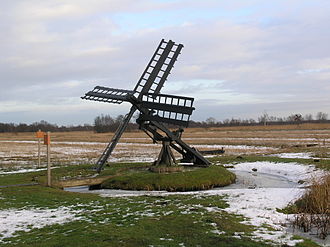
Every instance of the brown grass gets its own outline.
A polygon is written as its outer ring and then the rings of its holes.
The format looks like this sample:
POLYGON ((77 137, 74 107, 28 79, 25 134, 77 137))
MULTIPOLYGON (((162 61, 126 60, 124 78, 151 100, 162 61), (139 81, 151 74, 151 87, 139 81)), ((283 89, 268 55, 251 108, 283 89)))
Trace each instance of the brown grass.
POLYGON ((214 128, 209 128, 212 129, 233 130, 251 130, 255 131, 264 130, 268 131, 271 130, 300 130, 313 130, 317 129, 319 130, 326 129, 330 129, 330 123, 303 123, 305 124, 295 125, 276 125, 256 126, 237 126, 214 128))
POLYGON ((325 239, 330 232, 330 173, 320 178, 313 178, 312 184, 306 191, 306 192, 295 204, 297 207, 297 213, 294 220, 293 225, 307 232, 312 230, 315 228, 320 238, 325 239))
MULTIPOLYGON (((187 128, 183 134, 183 140, 191 145, 201 144, 216 145, 222 146, 225 145, 234 145, 230 147, 225 147, 226 155, 248 155, 293 152, 309 152, 314 153, 316 157, 329 158, 330 154, 329 150, 330 144, 330 124, 303 124, 299 126, 294 125, 272 126, 255 126, 208 128, 187 128), (235 145, 245 145, 254 146, 247 149, 237 148, 235 145), (307 144, 317 144, 317 146, 307 147, 307 144), (261 147, 269 147, 267 150, 261 147)), ((94 163, 102 152, 113 135, 113 133, 95 133, 91 131, 81 131, 79 132, 55 132, 51 133, 52 145, 52 160, 56 164, 89 163, 94 163), (79 142, 96 142, 92 145, 87 145, 79 142), (58 143, 60 142, 73 142, 71 143, 58 143), (76 150, 83 150, 80 152, 76 150)), ((37 146, 35 142, 29 143, 1 142, 2 141, 36 141, 35 133, 30 132, 26 133, 0 133, 0 167, 10 167, 14 165, 31 165, 36 164, 37 158, 37 146)), ((159 151, 160 147, 156 145, 145 147, 133 145, 121 145, 117 146, 113 157, 123 159, 135 157, 156 157, 159 151)), ((122 143, 152 144, 152 140, 142 131, 125 132, 120 141, 122 143)), ((45 147, 42 145, 43 163, 45 159, 45 147)), ((197 147, 201 150, 209 150, 209 147, 197 147)))
MULTIPOLYGON (((213 128, 189 128, 184 130, 183 137, 184 138, 247 138, 313 138, 317 140, 322 144, 324 140, 329 144, 330 132, 330 124, 303 124, 298 127, 296 125, 252 126, 223 127, 213 128)), ((112 133, 95 133, 91 131, 79 131, 75 132, 55 132, 51 133, 52 139, 58 141, 73 141, 96 142, 108 142, 114 134, 112 133)), ((0 140, 31 140, 35 139, 35 133, 29 132, 23 133, 0 133, 0 140)), ((134 132, 125 132, 123 138, 132 138, 129 142, 134 141, 134 138, 149 138, 141 131, 136 131, 134 132)), ((136 142, 146 142, 145 140, 137 139, 136 142)), ((121 140, 125 143, 125 139, 121 140)))

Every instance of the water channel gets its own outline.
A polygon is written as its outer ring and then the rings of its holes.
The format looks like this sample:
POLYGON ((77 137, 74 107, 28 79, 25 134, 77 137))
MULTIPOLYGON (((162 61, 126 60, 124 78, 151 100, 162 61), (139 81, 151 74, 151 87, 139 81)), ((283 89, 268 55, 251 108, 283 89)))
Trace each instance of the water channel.
MULTIPOLYGON (((211 189, 205 191, 213 191, 233 189, 244 189, 267 188, 296 188, 299 184, 291 181, 283 176, 265 173, 235 170, 231 171, 236 174, 236 182, 228 186, 211 189)), ((89 186, 78 186, 74 187, 70 187, 64 188, 65 191, 85 193, 92 193, 101 194, 104 196, 114 197, 127 196, 158 195, 163 194, 171 194, 171 192, 161 191, 139 191, 123 190, 111 189, 89 190, 89 186)), ((172 192, 176 194, 181 192, 172 192)), ((185 193, 184 191, 180 193, 185 193)))

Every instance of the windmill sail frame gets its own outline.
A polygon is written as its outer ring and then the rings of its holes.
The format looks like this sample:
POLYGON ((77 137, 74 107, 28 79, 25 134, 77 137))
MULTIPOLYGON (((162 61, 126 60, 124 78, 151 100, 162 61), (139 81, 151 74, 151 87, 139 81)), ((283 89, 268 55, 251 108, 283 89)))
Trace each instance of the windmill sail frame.
MULTIPOLYGON (((188 160, 199 166, 209 166, 210 162, 201 155, 199 151, 191 147, 181 140, 182 127, 188 127, 191 114, 195 109, 193 106, 194 98, 182 96, 165 94, 160 94, 161 89, 166 81, 184 45, 174 43, 172 40, 166 41, 162 39, 146 68, 135 86, 134 90, 129 90, 119 89, 97 86, 92 90, 85 94, 82 99, 109 103, 120 104, 123 102, 130 102, 132 106, 128 114, 126 114, 122 122, 116 131, 113 137, 98 160, 95 166, 96 170, 100 172, 104 166, 120 139, 132 117, 136 110, 140 112, 137 122, 141 130, 145 132, 152 138, 154 142, 163 142, 163 148, 161 152, 171 147, 182 155, 184 160, 188 160), (163 124, 169 124, 181 127, 176 131, 171 131, 163 124)), ((154 163, 158 164, 159 160, 154 163)))

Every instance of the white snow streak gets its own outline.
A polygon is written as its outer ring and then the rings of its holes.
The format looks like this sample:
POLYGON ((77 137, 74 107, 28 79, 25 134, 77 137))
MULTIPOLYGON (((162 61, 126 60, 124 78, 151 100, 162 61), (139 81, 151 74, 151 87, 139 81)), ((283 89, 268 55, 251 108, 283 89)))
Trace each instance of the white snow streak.
POLYGON ((60 207, 56 209, 37 209, 39 208, 31 209, 12 209, 4 210, 0 211, 0 244, 6 238, 13 237, 17 231, 23 231, 27 232, 35 228, 42 228, 49 225, 58 224, 62 224, 71 221, 75 220, 79 220, 79 217, 76 217, 76 213, 79 211, 73 211, 69 208, 65 207, 60 207))
POLYGON ((282 153, 269 155, 269 156, 273 156, 283 158, 291 158, 308 159, 312 159, 313 157, 313 153, 308 152, 306 153, 282 153))

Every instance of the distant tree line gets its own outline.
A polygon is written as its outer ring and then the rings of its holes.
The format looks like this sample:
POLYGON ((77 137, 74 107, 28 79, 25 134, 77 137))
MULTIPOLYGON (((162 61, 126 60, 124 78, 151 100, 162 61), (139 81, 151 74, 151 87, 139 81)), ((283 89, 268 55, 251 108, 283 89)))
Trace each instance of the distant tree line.
MULTIPOLYGON (((119 127, 120 123, 122 123, 124 119, 124 115, 120 115, 115 118, 113 118, 109 115, 104 115, 102 114, 101 116, 97 116, 94 120, 94 131, 98 133, 113 132, 119 127)), ((130 122, 125 130, 130 131, 138 129, 138 125, 135 123, 130 122)))
MULTIPOLYGON (((287 117, 280 117, 270 116, 266 113, 262 114, 257 120, 253 119, 243 119, 237 118, 226 119, 222 121, 218 121, 212 117, 208 118, 204 121, 196 121, 190 120, 189 127, 201 128, 214 127, 237 126, 246 126, 269 125, 299 124, 304 123, 330 123, 330 120, 328 120, 328 114, 322 112, 318 112, 314 118, 312 114, 307 114, 303 116, 300 114, 292 114, 287 117)), ((113 119, 110 115, 102 115, 95 118, 94 123, 94 131, 99 133, 106 132, 114 132, 122 121, 124 117, 122 114, 113 119)), ((134 122, 130 122, 127 128, 128 131, 130 131, 138 129, 138 125, 134 122)), ((167 126, 171 128, 175 128, 176 126, 165 124, 167 126)), ((135 116, 136 119, 139 116, 135 116)))
POLYGON ((204 121, 200 122, 196 121, 190 121, 189 127, 213 127, 236 126, 247 126, 270 125, 281 125, 290 124, 313 123, 330 123, 330 120, 328 120, 328 114, 323 112, 318 112, 314 118, 312 114, 307 114, 303 116, 300 114, 292 114, 287 117, 282 117, 270 116, 266 113, 264 113, 260 116, 259 116, 257 120, 251 118, 249 119, 244 119, 236 118, 226 119, 222 121, 218 121, 212 117, 208 118, 204 121))
MULTIPOLYGON (((190 121, 189 127, 193 127, 198 128, 236 126, 246 126, 269 125, 299 124, 304 123, 330 123, 328 119, 328 114, 322 112, 318 112, 315 117, 311 114, 307 114, 303 116, 299 114, 292 114, 287 117, 280 117, 270 116, 266 113, 264 113, 256 119, 244 119, 236 118, 226 119, 222 121, 218 121, 212 117, 207 118, 205 121, 190 121)), ((58 126, 58 125, 49 123, 43 120, 31 124, 19 123, 21 124, 7 123, 0 123, 0 133, 9 132, 35 132, 39 130, 55 132, 68 131, 94 131, 98 133, 113 132, 115 131, 123 120, 125 116, 121 115, 114 118, 109 115, 103 115, 97 116, 94 120, 94 125, 87 124, 74 126, 58 126)), ((138 129, 138 125, 134 122, 129 123, 127 127, 127 131, 133 131, 138 129)), ((169 127, 173 128, 177 126, 166 125, 169 127)))
POLYGON ((0 123, 0 133, 9 132, 35 132, 39 130, 46 131, 56 132, 67 131, 89 131, 94 129, 95 128, 91 125, 86 124, 82 125, 73 126, 59 126, 55 124, 48 123, 47 121, 41 120, 40 122, 36 122, 31 124, 19 123, 21 124, 9 123, 0 123))

